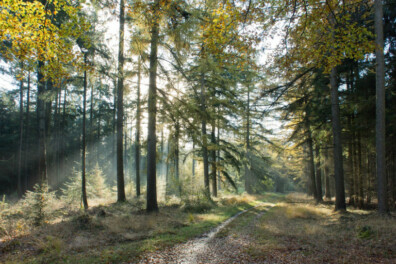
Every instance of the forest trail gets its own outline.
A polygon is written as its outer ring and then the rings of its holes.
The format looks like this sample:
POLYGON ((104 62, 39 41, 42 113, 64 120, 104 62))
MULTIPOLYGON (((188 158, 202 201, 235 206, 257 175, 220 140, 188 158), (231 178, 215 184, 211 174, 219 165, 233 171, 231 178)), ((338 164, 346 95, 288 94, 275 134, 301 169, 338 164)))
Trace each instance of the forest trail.
POLYGON ((147 263, 171 263, 184 264, 207 263, 253 263, 248 254, 242 251, 250 244, 249 231, 270 207, 276 206, 274 203, 263 203, 252 208, 242 211, 225 221, 220 225, 209 232, 204 234, 185 243, 163 250, 154 252, 144 255, 138 263, 142 264, 147 263), (228 229, 237 229, 244 235, 236 237, 227 234, 228 229))

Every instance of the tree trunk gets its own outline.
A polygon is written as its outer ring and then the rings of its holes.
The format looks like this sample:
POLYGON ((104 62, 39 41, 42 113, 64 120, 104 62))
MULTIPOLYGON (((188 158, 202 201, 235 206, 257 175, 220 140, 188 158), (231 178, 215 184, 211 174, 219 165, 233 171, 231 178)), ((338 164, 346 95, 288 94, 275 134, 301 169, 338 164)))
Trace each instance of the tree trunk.
MULTIPOLYGON (((22 166, 23 160, 22 161, 23 154, 23 144, 24 144, 23 140, 24 136, 23 133, 24 129, 23 116, 23 79, 21 79, 20 82, 20 103, 19 108, 20 106, 19 121, 19 143, 18 160, 17 185, 18 197, 22 197, 24 191, 22 185, 22 170, 23 164, 22 166)), ((23 67, 21 67, 21 70, 23 70, 23 67)))
POLYGON ((140 154, 141 156, 140 150, 141 146, 140 145, 140 133, 141 127, 140 129, 141 109, 140 94, 141 72, 141 56, 139 56, 138 61, 138 71, 137 96, 136 117, 136 124, 135 145, 135 164, 136 186, 136 195, 138 198, 141 194, 140 185, 140 154))
POLYGON ((126 199, 125 195, 124 176, 123 146, 123 123, 124 111, 123 106, 124 84, 124 38, 125 16, 125 0, 120 0, 120 7, 119 42, 118 65, 118 72, 117 107, 117 202, 124 202, 126 199))
POLYGON ((37 90, 37 102, 38 124, 38 153, 39 157, 38 172, 38 179, 40 184, 47 184, 47 173, 46 150, 46 116, 44 96, 45 92, 45 83, 43 79, 44 77, 42 73, 42 68, 44 67, 44 63, 41 61, 38 62, 38 66, 37 83, 38 81, 37 90))
POLYGON ((308 164, 309 173, 310 185, 310 191, 313 195, 316 201, 319 201, 319 198, 317 190, 316 180, 315 175, 314 160, 314 156, 313 143, 311 131, 309 121, 308 113, 306 113, 306 129, 307 135, 308 155, 308 159, 309 157, 308 164))
POLYGON ((375 10, 375 23, 376 45, 376 170, 378 185, 377 183, 378 193, 378 211, 382 214, 387 214, 389 211, 387 195, 386 161, 385 158, 385 76, 384 69, 385 65, 384 60, 384 48, 383 25, 383 8, 381 0, 375 0, 374 4, 375 10))
POLYGON ((210 194, 209 179, 208 156, 207 143, 207 138, 206 117, 206 98, 205 83, 204 74, 202 71, 201 78, 201 101, 202 121, 201 125, 202 139, 202 151, 204 171, 204 183, 205 191, 209 194, 210 194))
POLYGON ((57 90, 56 94, 55 107, 55 111, 54 116, 55 114, 54 123, 54 131, 55 129, 54 138, 54 147, 55 151, 54 155, 55 165, 54 163, 55 169, 55 186, 58 186, 60 181, 59 155, 60 149, 60 139, 59 135, 60 131, 60 115, 61 95, 61 88, 57 90))
MULTIPOLYGON (((52 99, 46 99, 45 102, 45 129, 46 139, 50 139, 50 134, 51 130, 50 129, 51 125, 51 121, 52 103, 52 99)), ((47 86, 46 89, 47 96, 45 97, 48 97, 48 92, 51 96, 49 97, 51 98, 53 93, 53 89, 54 89, 52 80, 47 80, 46 85, 47 86)), ((50 163, 50 159, 47 159, 47 163, 50 163)), ((51 147, 49 147, 50 151, 51 153, 51 147)), ((48 149, 48 144, 47 147, 48 149)))
POLYGON ((116 137, 117 139, 116 131, 117 113, 117 82, 118 81, 114 80, 114 95, 113 102, 114 106, 113 111, 112 125, 112 129, 113 133, 111 139, 112 140, 111 145, 112 150, 111 153, 111 160, 113 164, 115 164, 117 163, 116 156, 116 137))
POLYGON ((157 92, 156 80, 157 74, 157 56, 159 36, 159 0, 155 0, 153 8, 153 18, 151 32, 150 64, 149 75, 148 109, 148 129, 147 152, 147 206, 146 208, 147 212, 158 211, 156 181, 156 132, 157 92))
MULTIPOLYGON (((83 109, 82 140, 82 200, 84 208, 84 210, 88 210, 88 206, 86 188, 86 104, 87 84, 87 73, 85 69, 84 74, 84 80, 83 101, 83 109)), ((87 63, 87 53, 85 53, 84 56, 84 60, 85 66, 87 63)))
MULTIPOLYGON (((98 109, 97 120, 97 126, 96 131, 97 129, 96 142, 97 142, 96 147, 96 159, 99 164, 100 160, 100 155, 101 137, 101 108, 99 105, 98 109)), ((101 98, 102 96, 101 91, 102 87, 102 83, 100 80, 100 86, 99 93, 98 97, 101 98)))
POLYGON ((175 170, 175 177, 177 182, 178 188, 178 195, 180 196, 182 191, 181 186, 180 178, 179 159, 179 145, 180 129, 180 125, 178 121, 176 121, 175 128, 175 147, 174 152, 175 170))
POLYGON ((170 168, 169 163, 169 159, 171 137, 171 135, 169 132, 167 144, 166 162, 166 173, 165 182, 166 180, 165 187, 165 194, 167 197, 170 193, 170 189, 169 182, 170 184, 169 173, 170 168))
POLYGON ((325 177, 325 195, 326 199, 330 200, 331 198, 330 181, 330 177, 329 162, 329 158, 328 151, 327 147, 324 153, 325 153, 325 165, 324 169, 325 177))
POLYGON ((25 139, 25 144, 26 148, 25 149, 24 166, 25 170, 24 171, 24 189, 28 191, 29 181, 28 177, 29 173, 28 159, 29 155, 30 145, 29 146, 30 141, 28 136, 30 127, 30 72, 29 70, 27 84, 26 105, 26 112, 25 133, 24 132, 25 139))
POLYGON ((316 185, 318 201, 320 202, 323 201, 322 184, 322 178, 321 167, 320 154, 320 150, 318 145, 317 144, 315 149, 316 153, 316 185))
MULTIPOLYGON (((60 134, 59 134, 61 139, 65 138, 66 122, 66 113, 67 93, 67 87, 65 84, 64 91, 62 107, 62 117, 60 121, 60 128, 59 130, 60 134)), ((66 160, 67 158, 65 148, 66 150, 66 144, 65 140, 60 140, 60 148, 59 155, 60 167, 60 171, 63 171, 65 167, 66 160)))
POLYGON ((341 133, 340 114, 338 92, 337 75, 336 68, 332 68, 330 76, 331 92, 331 99, 332 121, 333 138, 334 150, 334 165, 335 185, 336 195, 335 210, 346 210, 344 181, 343 168, 342 146, 341 139, 341 133))
POLYGON ((192 157, 192 178, 195 178, 195 161, 194 157, 195 143, 193 139, 192 157))
POLYGON ((216 147, 215 149, 216 143, 216 139, 215 132, 216 128, 214 124, 216 122, 214 121, 213 120, 211 135, 211 142, 213 146, 212 147, 211 153, 212 165, 211 180, 212 178, 212 192, 214 197, 217 197, 217 178, 216 157, 216 147))
MULTIPOLYGON (((220 164, 220 119, 218 119, 217 134, 217 145, 218 143, 217 158, 218 164, 220 164)), ((217 177, 218 181, 217 186, 218 186, 218 190, 221 190, 221 178, 220 169, 218 169, 217 172, 218 173, 217 177)))
MULTIPOLYGON (((164 150, 165 152, 164 145, 164 126, 162 126, 161 129, 161 133, 160 150, 160 163, 159 174, 161 177, 164 176, 165 163, 164 162, 164 150)), ((162 122, 164 123, 164 119, 162 122)))
POLYGON ((247 101, 246 122, 246 138, 245 147, 246 145, 245 152, 245 159, 246 159, 244 167, 245 173, 244 177, 245 179, 245 183, 244 181, 245 186, 245 190, 248 194, 252 194, 253 193, 250 170, 249 166, 251 166, 250 161, 250 110, 250 91, 248 86, 247 97, 247 101))
POLYGON ((352 125, 352 118, 349 114, 348 119, 348 123, 350 135, 349 134, 350 137, 348 141, 348 153, 349 173, 349 195, 350 201, 349 199, 349 204, 353 206, 356 206, 357 196, 357 191, 356 193, 357 187, 356 188, 357 182, 354 176, 356 176, 354 163, 354 150, 353 146, 354 136, 352 125))
POLYGON ((359 183, 358 186, 359 186, 358 191, 359 197, 358 202, 359 208, 363 208, 364 206, 364 186, 362 168, 362 159, 361 140, 361 136, 359 131, 357 134, 357 153, 356 170, 357 178, 359 183))
MULTIPOLYGON (((94 157, 95 146, 94 141, 94 126, 93 122, 94 102, 94 85, 92 84, 89 86, 91 87, 90 92, 90 105, 89 132, 89 140, 88 138, 89 151, 90 155, 89 156, 89 167, 92 168, 95 166, 94 157)), ((97 163, 99 162, 97 159, 97 163)), ((93 54, 92 57, 94 56, 93 54)))

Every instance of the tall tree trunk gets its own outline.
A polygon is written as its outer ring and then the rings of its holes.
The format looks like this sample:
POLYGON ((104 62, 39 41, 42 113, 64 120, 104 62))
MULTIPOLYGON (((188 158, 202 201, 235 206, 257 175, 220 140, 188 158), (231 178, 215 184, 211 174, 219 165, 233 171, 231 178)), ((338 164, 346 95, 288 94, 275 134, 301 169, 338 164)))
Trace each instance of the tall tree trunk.
POLYGON ((396 154, 394 150, 393 153, 393 160, 392 158, 393 166, 393 177, 392 184, 393 182, 392 186, 393 192, 392 190, 393 194, 393 206, 396 206, 396 154))
MULTIPOLYGON (((67 86, 65 85, 63 98, 62 111, 62 118, 60 121, 60 130, 59 128, 60 134, 60 138, 65 138, 66 122, 66 113, 67 93, 67 86)), ((66 144, 65 140, 61 140, 60 143, 59 159, 60 161, 60 169, 62 172, 65 167, 66 159, 67 158, 65 148, 66 150, 66 144)))
POLYGON ((366 204, 370 205, 371 201, 373 189, 372 184, 372 176, 373 176, 375 172, 375 167, 374 169, 375 164, 373 164, 375 159, 375 158, 368 150, 366 159, 367 165, 367 190, 368 188, 367 195, 366 204))
MULTIPOLYGON (((126 130, 124 133, 123 145, 124 143, 123 151, 124 171, 124 175, 128 175, 128 133, 126 130)), ((128 119, 126 116, 125 120, 125 124, 128 124, 128 119)))
MULTIPOLYGON (((171 133, 169 133, 168 137, 167 146, 166 161, 166 165, 165 186, 165 194, 166 196, 170 194, 170 185, 169 187, 170 182, 169 175, 170 167, 169 158, 170 148, 170 144, 172 137, 171 133)), ((168 131, 170 131, 169 129, 168 131)))
MULTIPOLYGON (((50 137, 51 120, 52 114, 51 116, 52 108, 52 99, 53 89, 54 89, 52 80, 47 80, 46 85, 46 93, 47 93, 46 97, 48 98, 48 93, 51 95, 50 98, 45 100, 45 129, 46 137, 49 141, 50 137)), ((51 146, 50 148, 47 144, 47 150, 49 148, 51 152, 51 146)), ((50 159, 47 159, 47 163, 49 163, 50 159)))
POLYGON ((28 177, 29 173, 28 158, 29 157, 30 145, 29 146, 30 141, 28 136, 30 129, 30 70, 28 74, 27 84, 26 105, 26 114, 25 131, 24 135, 25 139, 25 147, 24 168, 25 168, 24 173, 24 189, 28 191, 29 181, 28 177))
POLYGON ((353 145, 354 139, 354 132, 352 126, 352 118, 349 114, 348 119, 348 123, 350 135, 350 137, 348 141, 348 152, 349 174, 349 195, 350 199, 349 204, 354 206, 356 205, 357 197, 357 186, 356 188, 357 182, 355 178, 356 174, 355 172, 354 151, 353 145))
POLYGON ((113 103, 114 107, 113 109, 112 128, 112 132, 113 132, 111 140, 112 140, 111 145, 112 149, 111 154, 111 159, 113 164, 115 164, 117 163, 116 156, 117 158, 116 151, 116 144, 117 138, 116 131, 117 113, 117 81, 118 80, 114 79, 114 93, 113 103))
POLYGON ((136 117, 136 124, 135 145, 135 164, 136 186, 136 194, 138 198, 141 194, 140 185, 140 159, 141 155, 140 150, 141 146, 140 145, 140 133, 141 127, 140 129, 141 109, 140 95, 141 73, 141 56, 139 56, 138 61, 138 69, 137 96, 136 117))
POLYGON ((319 197, 318 195, 316 182, 315 173, 314 156, 313 143, 311 130, 309 120, 309 116, 307 112, 306 113, 306 118, 305 122, 306 128, 307 137, 308 155, 309 160, 308 161, 309 176, 310 182, 310 193, 312 193, 316 201, 319 201, 319 197))
POLYGON ((217 197, 217 174, 216 161, 217 163, 216 156, 216 147, 215 149, 216 144, 216 140, 215 129, 216 131, 215 121, 213 121, 212 126, 211 137, 212 149, 211 151, 212 167, 211 177, 212 181, 212 192, 214 197, 217 197))
POLYGON ((153 8, 153 12, 151 34, 150 60, 149 79, 148 106, 148 128, 147 151, 147 206, 146 208, 147 212, 158 211, 156 181, 156 133, 157 95, 156 76, 157 78, 157 56, 159 36, 159 10, 160 6, 159 0, 155 0, 153 8))
MULTIPOLYGON (((98 144, 96 144, 96 157, 98 164, 100 161, 100 148, 101 144, 100 144, 102 140, 101 139, 101 117, 102 115, 101 108, 99 105, 98 109, 97 120, 97 128, 96 142, 98 142, 98 144)), ((97 96, 100 98, 102 98, 101 90, 102 88, 102 81, 100 81, 99 95, 97 96)))
MULTIPOLYGON (((82 200, 84 208, 84 210, 88 210, 88 206, 86 188, 86 104, 87 84, 87 73, 85 69, 84 72, 84 80, 83 101, 83 109, 82 140, 82 200)), ((87 63, 87 53, 84 53, 84 60, 85 66, 87 63)))
POLYGON ((119 19, 120 17, 119 32, 119 42, 118 65, 118 69, 117 104, 117 202, 124 202, 126 199, 125 195, 124 176, 123 146, 123 123, 124 111, 123 106, 124 84, 124 38, 125 16, 125 0, 120 0, 120 12, 119 19))
MULTIPOLYGON (((90 92, 90 115, 89 122, 90 120, 89 129, 89 153, 90 151, 89 160, 89 164, 90 168, 93 168, 95 164, 94 159, 95 144, 94 143, 94 126, 93 122, 94 116, 93 118, 94 106, 94 85, 92 84, 89 86, 91 87, 90 92)), ((94 59, 94 55, 92 55, 92 59, 94 59)), ((95 162, 98 163, 98 160, 95 162)))
POLYGON ((318 201, 323 201, 322 182, 321 162, 320 157, 320 152, 319 145, 316 145, 315 151, 316 153, 316 187, 317 191, 318 201))
POLYGON ((180 125, 178 121, 176 121, 175 128, 175 141, 174 152, 175 170, 175 177, 177 182, 178 188, 178 195, 180 196, 182 191, 181 186, 180 178, 179 159, 179 147, 180 129, 180 125))
POLYGON ((382 214, 387 214, 389 211, 387 195, 386 161, 385 152, 385 76, 384 69, 385 65, 384 60, 384 48, 383 25, 383 8, 381 0, 375 0, 374 4, 375 12, 375 22, 376 44, 376 170, 378 185, 378 211, 382 214))
MULTIPOLYGON (((24 122, 23 113, 23 89, 24 83, 22 78, 21 77, 20 84, 20 101, 19 105, 20 109, 19 118, 19 145, 18 158, 17 187, 18 195, 20 198, 23 194, 24 190, 23 191, 22 180, 22 175, 23 159, 22 161, 23 153, 23 143, 24 145, 23 139, 24 137, 23 133, 24 129, 24 125, 23 120, 24 122)), ((23 63, 21 69, 22 71, 23 69, 23 63)))
POLYGON ((328 150, 327 147, 324 153, 325 155, 324 174, 325 172, 325 195, 326 199, 331 199, 330 181, 330 177, 329 162, 329 157, 328 150))
POLYGON ((55 186, 58 186, 60 181, 59 172, 60 172, 59 167, 59 139, 60 141, 59 134, 59 114, 60 110, 59 107, 61 103, 61 89, 57 89, 56 94, 55 104, 54 123, 54 156, 55 178, 54 176, 55 180, 54 179, 55 186))
POLYGON ((38 62, 38 66, 37 83, 38 81, 37 90, 37 103, 38 125, 38 153, 39 157, 38 172, 38 179, 40 184, 47 184, 47 173, 46 150, 46 116, 44 96, 45 92, 45 83, 43 79, 44 77, 42 73, 42 68, 44 67, 44 63, 41 61, 38 62))
POLYGON ((333 68, 330 73, 331 95, 332 124, 333 135, 334 153, 334 165, 335 185, 336 195, 335 210, 346 210, 345 195, 343 163, 342 151, 341 134, 340 114, 338 92, 337 75, 336 68, 333 68))
POLYGON ((361 135, 359 131, 358 130, 357 137, 357 143, 356 141, 357 147, 357 153, 356 170, 357 178, 359 183, 358 186, 359 186, 358 191, 359 197, 358 204, 359 202, 359 207, 362 208, 364 207, 364 186, 362 168, 362 158, 361 139, 361 135))
MULTIPOLYGON (((159 173, 161 176, 161 178, 164 174, 165 163, 164 162, 164 131, 164 126, 162 126, 161 129, 161 133, 160 150, 160 166, 159 173)), ((164 124, 164 121, 163 122, 164 124)))
POLYGON ((195 143, 193 139, 192 157, 192 178, 195 178, 195 161, 194 157, 195 143))
MULTIPOLYGON (((218 164, 220 164, 220 119, 218 119, 217 134, 217 145, 218 143, 217 158, 218 164)), ((218 186, 218 190, 221 190, 221 178, 220 169, 218 169, 217 172, 218 173, 217 177, 218 181, 217 186, 218 186)))
POLYGON ((202 151, 204 171, 204 183, 205 191, 209 194, 210 194, 209 179, 208 157, 207 142, 206 111, 206 100, 205 81, 204 74, 202 71, 201 76, 201 111, 203 116, 202 117, 201 129, 202 139, 202 151))
POLYGON ((246 122, 246 128, 245 157, 246 159, 244 167, 245 173, 244 177, 245 179, 245 183, 244 181, 245 187, 245 191, 249 194, 253 193, 252 185, 251 180, 251 175, 249 166, 251 166, 250 161, 250 90, 248 86, 247 97, 247 101, 246 122))

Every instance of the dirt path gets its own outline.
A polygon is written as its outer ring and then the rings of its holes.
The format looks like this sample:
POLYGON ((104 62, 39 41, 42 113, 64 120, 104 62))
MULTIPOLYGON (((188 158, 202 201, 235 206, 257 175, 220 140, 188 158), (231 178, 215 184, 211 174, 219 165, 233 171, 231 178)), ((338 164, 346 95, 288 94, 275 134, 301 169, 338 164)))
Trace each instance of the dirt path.
POLYGON ((249 231, 256 222, 266 211, 268 207, 274 206, 274 204, 266 203, 247 210, 242 211, 230 218, 208 233, 184 243, 165 250, 147 254, 137 263, 176 263, 180 264, 211 263, 254 263, 252 259, 244 251, 250 243, 249 235, 249 231), (235 228, 231 225, 236 225, 241 228, 244 235, 236 237, 227 235, 226 228, 235 228), (241 222, 243 218, 248 218, 247 223, 241 222), (247 216, 253 213, 253 217, 247 216))

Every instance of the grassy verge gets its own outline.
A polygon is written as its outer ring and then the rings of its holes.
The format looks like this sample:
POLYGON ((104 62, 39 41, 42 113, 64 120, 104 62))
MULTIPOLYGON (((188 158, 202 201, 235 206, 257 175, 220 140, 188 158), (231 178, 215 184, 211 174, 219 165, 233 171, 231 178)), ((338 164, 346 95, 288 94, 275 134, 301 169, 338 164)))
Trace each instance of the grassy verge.
POLYGON ((253 243, 243 250, 253 261, 269 263, 396 263, 396 220, 395 215, 388 217, 383 217, 371 211, 348 209, 347 213, 333 212, 333 205, 317 205, 312 200, 300 195, 289 195, 285 201, 278 203, 261 216, 255 225, 248 230, 242 230, 235 228, 228 231, 228 235, 239 236, 249 234, 253 243))
POLYGON ((158 213, 148 215, 143 211, 136 208, 134 203, 114 204, 103 205, 91 208, 88 215, 78 211, 60 215, 55 219, 41 227, 26 229, 20 233, 16 233, 12 236, 3 237, 0 246, 0 262, 9 263, 113 263, 132 262, 142 254, 186 241, 208 231, 236 213, 265 201, 269 202, 278 200, 282 197, 274 193, 261 196, 229 196, 216 200, 216 204, 211 209, 201 213, 187 212, 177 205, 168 206, 164 205, 158 213))

